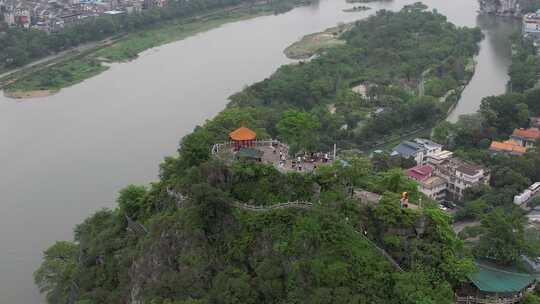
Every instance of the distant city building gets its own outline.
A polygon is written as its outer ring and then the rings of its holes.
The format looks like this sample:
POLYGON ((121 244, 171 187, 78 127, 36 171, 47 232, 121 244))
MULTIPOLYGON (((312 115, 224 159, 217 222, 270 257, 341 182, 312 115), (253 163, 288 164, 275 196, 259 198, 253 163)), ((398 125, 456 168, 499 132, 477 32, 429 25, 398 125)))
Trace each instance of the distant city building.
MULTIPOLYGON (((104 15, 118 15, 126 13, 135 13, 141 11, 145 0, 0 0, 0 17, 8 26, 30 28, 30 27, 48 32, 57 32, 68 26, 80 24, 92 18, 104 15)), ((151 7, 163 7, 168 3, 163 0, 150 0, 151 7)))

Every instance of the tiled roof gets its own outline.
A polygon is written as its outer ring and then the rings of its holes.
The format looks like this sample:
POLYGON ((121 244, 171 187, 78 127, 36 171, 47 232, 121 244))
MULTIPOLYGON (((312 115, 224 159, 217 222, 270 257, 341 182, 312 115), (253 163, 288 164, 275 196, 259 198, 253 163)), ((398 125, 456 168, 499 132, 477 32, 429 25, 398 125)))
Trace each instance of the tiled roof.
POLYGON ((415 138, 417 139, 414 139, 414 142, 428 149, 433 148, 442 148, 442 145, 432 141, 428 139, 419 138, 415 138))
POLYGON ((232 140, 236 141, 255 140, 256 138, 256 133, 253 131, 249 129, 244 127, 241 127, 236 130, 230 133, 229 136, 232 140))
POLYGON ((419 152, 420 151, 424 150, 424 148, 417 144, 413 142, 408 141, 404 141, 397 146, 393 149, 392 155, 401 155, 405 157, 408 157, 413 155, 419 152))
POLYGON ((411 168, 406 171, 406 175, 409 177, 418 181, 423 181, 429 178, 432 174, 434 170, 434 168, 430 165, 425 165, 423 166, 418 166, 411 168))
POLYGON ((489 149, 493 151, 497 151, 506 152, 512 153, 523 154, 527 152, 527 148, 521 146, 517 143, 513 141, 509 140, 504 142, 493 141, 489 149))
POLYGON ((540 138, 540 130, 537 128, 533 128, 525 129, 521 128, 519 129, 514 129, 512 136, 529 139, 535 139, 533 140, 540 138))
POLYGON ((447 182, 446 181, 440 177, 436 176, 433 176, 428 178, 422 182, 422 185, 427 188, 430 189, 443 185, 447 182))
POLYGON ((484 168, 483 167, 476 165, 474 165, 463 162, 460 166, 458 166, 456 170, 461 172, 467 175, 472 176, 473 176, 479 173, 480 170, 484 168))

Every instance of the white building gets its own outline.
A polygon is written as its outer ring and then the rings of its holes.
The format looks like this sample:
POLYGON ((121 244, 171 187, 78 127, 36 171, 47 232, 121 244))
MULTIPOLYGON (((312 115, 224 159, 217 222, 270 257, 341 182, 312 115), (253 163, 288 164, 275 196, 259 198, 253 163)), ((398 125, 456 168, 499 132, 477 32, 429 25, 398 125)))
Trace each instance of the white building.
POLYGON ((522 26, 524 34, 529 34, 535 36, 540 36, 540 11, 539 9, 536 13, 532 13, 528 14, 525 15, 522 20, 523 26, 522 26))
POLYGON ((416 164, 420 166, 426 164, 428 158, 432 155, 439 154, 442 150, 442 145, 439 144, 427 139, 417 138, 412 141, 405 141, 401 143, 392 150, 391 156, 400 156, 404 158, 410 158, 415 160, 416 164))
POLYGON ((490 179, 490 174, 488 170, 481 166, 471 164, 457 158, 452 158, 445 161, 439 165, 435 166, 435 174, 447 181, 447 193, 451 199, 458 200, 463 199, 464 191, 468 188, 481 184, 488 184, 490 179))

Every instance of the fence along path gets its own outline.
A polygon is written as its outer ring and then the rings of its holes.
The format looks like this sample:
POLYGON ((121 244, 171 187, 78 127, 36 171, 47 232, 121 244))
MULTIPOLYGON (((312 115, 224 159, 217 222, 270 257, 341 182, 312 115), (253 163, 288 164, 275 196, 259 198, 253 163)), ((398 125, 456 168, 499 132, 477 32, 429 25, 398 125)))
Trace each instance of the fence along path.
MULTIPOLYGON (((232 206, 246 211, 261 212, 266 212, 275 210, 295 208, 302 209, 308 209, 313 207, 313 203, 304 201, 297 201, 282 203, 275 204, 267 206, 252 205, 239 202, 235 201, 231 203, 232 206)), ((354 230, 356 234, 365 240, 379 252, 396 270, 400 272, 404 272, 403 268, 382 248, 377 245, 361 232, 354 230)), ((181 205, 181 203, 187 198, 181 194, 177 193, 170 189, 167 189, 167 193, 174 198, 178 200, 176 205, 181 205)))

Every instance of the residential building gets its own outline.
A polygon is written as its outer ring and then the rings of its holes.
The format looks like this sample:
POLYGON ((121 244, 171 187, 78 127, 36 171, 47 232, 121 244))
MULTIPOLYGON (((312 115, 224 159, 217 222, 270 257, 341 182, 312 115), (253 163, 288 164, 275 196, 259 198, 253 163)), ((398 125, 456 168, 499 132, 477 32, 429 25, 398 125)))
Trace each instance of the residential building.
POLYGON ((413 159, 418 164, 422 164, 426 152, 424 148, 418 144, 410 141, 404 141, 394 148, 391 154, 391 156, 395 157, 399 156, 404 158, 413 159))
POLYGON ((405 141, 401 143, 392 150, 391 156, 400 156, 404 158, 410 158, 414 159, 417 165, 422 165, 426 163, 430 155, 436 154, 442 152, 442 145, 439 144, 427 139, 417 138, 412 141, 405 141))
POLYGON ((527 148, 522 146, 517 142, 513 140, 506 140, 508 141, 500 142, 496 141, 492 141, 489 150, 495 153, 503 153, 511 155, 515 155, 519 156, 524 154, 527 152, 527 148))
POLYGON ((427 163, 432 165, 435 166, 439 165, 448 160, 452 158, 453 158, 453 152, 445 150, 442 150, 442 151, 431 154, 427 156, 427 163))
POLYGON ((459 200, 463 199, 464 191, 468 188, 481 184, 489 184, 490 174, 488 170, 482 166, 471 164, 464 161, 458 158, 452 158, 443 162, 439 165, 435 166, 435 174, 447 181, 447 194, 449 199, 454 200, 459 200))
POLYGON ((510 139, 516 141, 520 145, 524 147, 529 148, 534 147, 537 141, 540 137, 540 130, 537 128, 528 128, 530 129, 518 128, 520 129, 515 129, 510 137, 510 139))
POLYGON ((522 27, 524 34, 533 36, 538 37, 540 36, 540 10, 539 10, 535 13, 525 14, 522 20, 523 25, 522 27))
POLYGON ((447 184, 445 180, 440 177, 433 175, 434 171, 434 167, 430 165, 424 165, 411 168, 406 171, 406 175, 410 178, 418 182, 419 186, 419 190, 424 194, 430 198, 437 201, 442 201, 446 196, 447 184))

